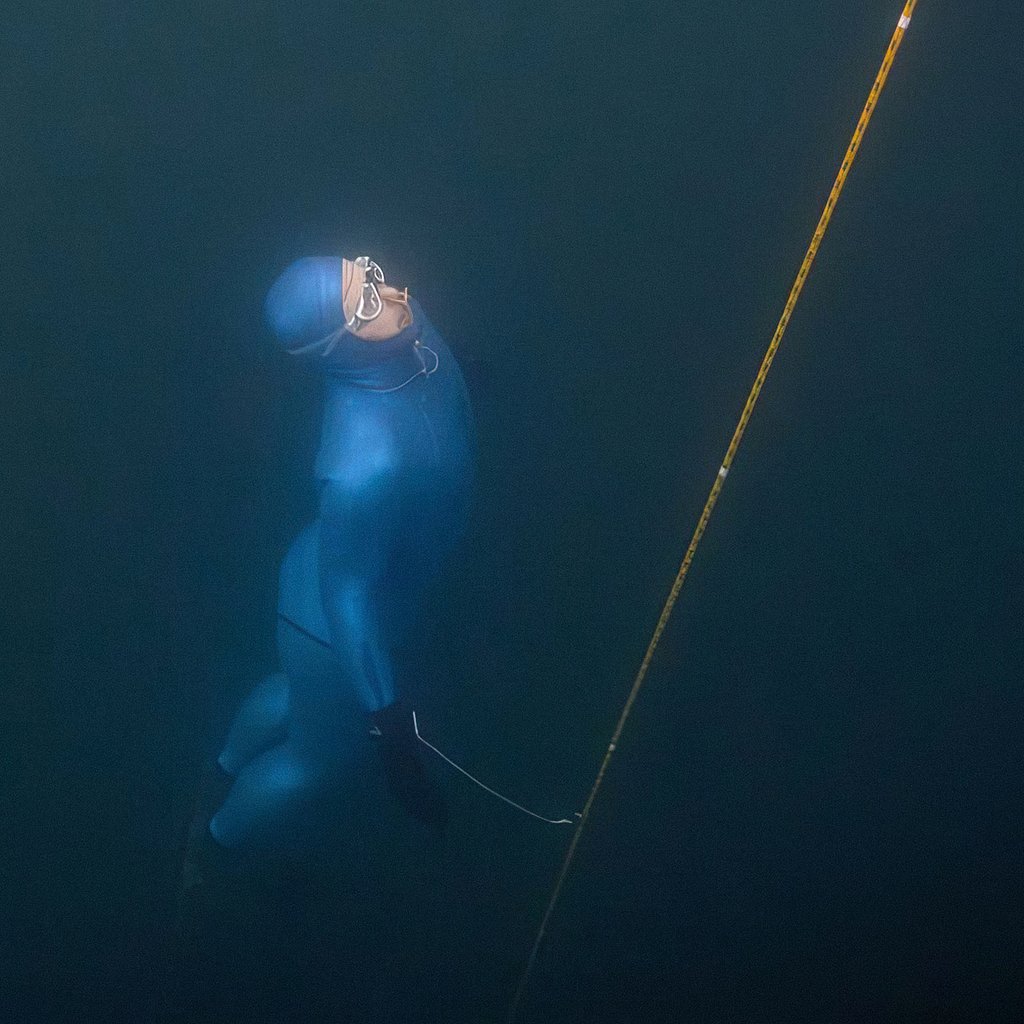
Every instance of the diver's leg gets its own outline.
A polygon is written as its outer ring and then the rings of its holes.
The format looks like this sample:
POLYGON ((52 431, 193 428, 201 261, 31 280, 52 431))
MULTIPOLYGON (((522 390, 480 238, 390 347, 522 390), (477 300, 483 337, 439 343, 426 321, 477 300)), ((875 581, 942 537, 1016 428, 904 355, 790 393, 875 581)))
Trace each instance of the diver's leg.
POLYGON ((243 702, 236 715, 223 749, 218 758, 218 763, 224 771, 231 775, 236 775, 244 765, 258 755, 284 740, 288 713, 288 679, 282 671, 267 677, 256 686, 243 702))
POLYGON ((305 813, 316 791, 318 780, 314 771, 300 759, 288 744, 282 744, 260 755, 242 768, 225 802, 211 820, 209 828, 214 839, 220 844, 231 849, 281 848, 297 836, 307 817, 305 813))
POLYGON ((352 694, 336 687, 334 653, 285 621, 280 621, 278 633, 279 655, 288 680, 288 733, 285 741, 254 758, 241 769, 226 800, 209 825, 211 834, 221 845, 231 848, 281 848, 298 845, 316 837, 326 823, 327 803, 336 804, 338 785, 356 757, 369 743, 366 721, 352 694))
POLYGON ((354 692, 349 688, 339 685, 338 660, 333 649, 296 627, 292 622, 278 618, 277 638, 279 660, 289 678, 289 718, 288 743, 309 762, 331 769, 349 763, 361 739, 365 745, 369 732, 367 721, 354 692))

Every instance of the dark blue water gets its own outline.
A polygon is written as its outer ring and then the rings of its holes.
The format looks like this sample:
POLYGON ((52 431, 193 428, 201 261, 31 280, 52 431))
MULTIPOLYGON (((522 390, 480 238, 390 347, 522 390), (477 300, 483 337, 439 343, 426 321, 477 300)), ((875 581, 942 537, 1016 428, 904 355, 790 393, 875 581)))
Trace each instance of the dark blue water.
MULTIPOLYGON (((433 850, 369 787, 352 812, 351 838, 314 871, 254 870, 213 874, 183 926, 175 904, 183 840, 202 775, 230 707, 256 675, 272 667, 275 569, 310 508, 318 390, 273 352, 258 316, 265 289, 288 260, 307 252, 371 253, 419 298, 472 371, 482 461, 473 528, 427 624, 436 689, 424 698, 431 738, 494 785, 555 816, 580 808, 900 9, 893 2, 669 6, 538 4, 115 4, 12 6, 0 38, 3 93, 5 539, 0 1003, 5 1021, 486 1022, 502 1020, 567 839, 445 776, 454 821, 445 851, 433 850)), ((1019 9, 922 1, 584 839, 523 1008, 523 1022, 1006 1022, 1024 1019, 1021 824, 1022 417, 1019 9)))

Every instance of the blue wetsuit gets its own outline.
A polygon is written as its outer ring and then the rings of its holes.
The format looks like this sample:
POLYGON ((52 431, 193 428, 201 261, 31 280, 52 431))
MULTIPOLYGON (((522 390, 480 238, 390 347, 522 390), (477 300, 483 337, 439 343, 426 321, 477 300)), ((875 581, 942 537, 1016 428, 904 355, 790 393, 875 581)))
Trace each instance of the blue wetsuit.
POLYGON ((472 474, 472 419, 463 377, 451 352, 414 299, 408 300, 414 321, 389 340, 369 342, 343 329, 340 258, 307 258, 290 266, 269 291, 267 317, 284 348, 325 375, 325 399, 322 434, 314 472, 320 482, 319 513, 291 545, 280 574, 278 647, 283 671, 264 679, 241 707, 219 762, 237 781, 209 827, 216 840, 226 846, 274 845, 310 826, 314 806, 365 749, 369 715, 387 712, 401 695, 396 689, 393 655, 411 637, 421 596, 464 528, 472 474))

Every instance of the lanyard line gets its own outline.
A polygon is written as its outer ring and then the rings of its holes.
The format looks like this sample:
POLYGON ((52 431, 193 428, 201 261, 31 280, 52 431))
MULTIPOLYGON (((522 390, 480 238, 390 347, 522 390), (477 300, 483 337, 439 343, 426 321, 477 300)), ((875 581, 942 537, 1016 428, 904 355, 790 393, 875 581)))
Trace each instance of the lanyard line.
POLYGON ((743 409, 730 442, 631 688, 581 814, 550 896, 532 947, 507 1015, 506 1024, 514 1024, 549 923, 575 855, 577 847, 608 766, 651 663, 654 653, 663 633, 734 458, 772 363, 851 167, 918 0, 907 0, 857 123, 831 190, 743 409))
MULTIPOLYGON (((575 824, 574 819, 549 819, 532 811, 508 798, 485 784, 460 766, 422 736, 419 730, 416 712, 412 711, 412 716, 415 735, 418 740, 464 776, 472 781, 481 788, 515 808, 543 822, 556 825, 567 824, 575 824)), ((578 813, 573 818, 579 818, 578 813)))

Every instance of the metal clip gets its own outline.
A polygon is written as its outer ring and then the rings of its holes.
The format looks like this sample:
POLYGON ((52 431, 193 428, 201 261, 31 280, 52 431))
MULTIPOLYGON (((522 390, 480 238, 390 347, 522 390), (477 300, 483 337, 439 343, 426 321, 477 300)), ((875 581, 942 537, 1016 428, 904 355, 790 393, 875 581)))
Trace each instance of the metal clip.
POLYGON ((363 269, 365 275, 361 293, 356 309, 345 325, 351 330, 357 331, 359 327, 376 319, 383 310, 383 302, 377 286, 385 284, 384 272, 376 262, 364 255, 356 258, 355 265, 363 269))

